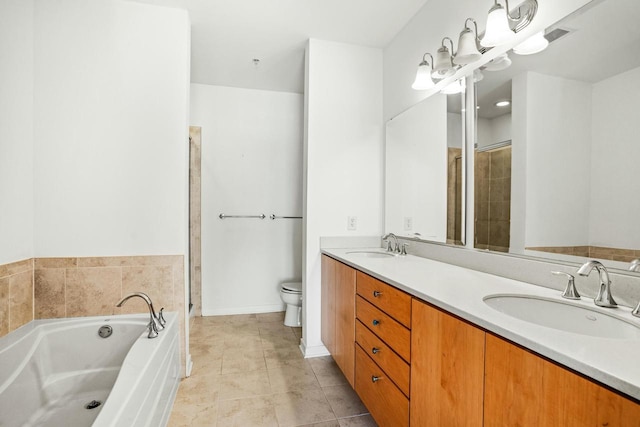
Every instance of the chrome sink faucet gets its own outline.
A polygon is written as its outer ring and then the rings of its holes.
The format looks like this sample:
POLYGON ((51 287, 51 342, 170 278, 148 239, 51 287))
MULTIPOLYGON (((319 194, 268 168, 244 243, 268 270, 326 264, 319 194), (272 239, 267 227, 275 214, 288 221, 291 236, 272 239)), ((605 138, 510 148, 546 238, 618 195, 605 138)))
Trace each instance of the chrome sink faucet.
POLYGON ((157 338, 159 331, 164 329, 166 322, 164 318, 163 313, 164 308, 163 307, 157 315, 154 309, 153 304, 149 296, 144 293, 140 292, 136 292, 126 296, 116 304, 116 307, 120 307, 127 301, 131 298, 136 297, 143 299, 146 303, 148 307, 150 315, 149 330, 148 338, 157 338))
POLYGON ((397 236, 393 233, 389 233, 381 237, 383 241, 387 242, 387 252, 392 252, 401 253, 400 248, 398 243, 397 236), (394 242, 393 246, 390 239, 393 238, 394 242))
POLYGON ((628 270, 634 272, 640 272, 640 259, 636 259, 632 260, 628 270))
POLYGON ((577 270, 577 274, 584 276, 588 276, 593 269, 596 268, 599 274, 600 284, 599 290, 594 302, 597 306, 613 308, 618 306, 612 295, 610 287, 611 283, 607 269, 603 264, 596 260, 592 260, 585 263, 577 270))

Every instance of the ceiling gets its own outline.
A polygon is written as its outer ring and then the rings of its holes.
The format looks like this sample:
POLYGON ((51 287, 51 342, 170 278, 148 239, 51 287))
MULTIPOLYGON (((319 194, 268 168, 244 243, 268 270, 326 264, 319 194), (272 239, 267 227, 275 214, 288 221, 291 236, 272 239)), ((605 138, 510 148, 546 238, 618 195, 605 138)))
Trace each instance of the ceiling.
POLYGON ((302 93, 304 88, 304 50, 307 39, 313 38, 378 48, 384 48, 428 0, 188 0, 133 0, 143 3, 179 8, 188 10, 192 24, 191 57, 191 83, 302 93), (253 59, 259 59, 258 66, 254 65, 253 59))

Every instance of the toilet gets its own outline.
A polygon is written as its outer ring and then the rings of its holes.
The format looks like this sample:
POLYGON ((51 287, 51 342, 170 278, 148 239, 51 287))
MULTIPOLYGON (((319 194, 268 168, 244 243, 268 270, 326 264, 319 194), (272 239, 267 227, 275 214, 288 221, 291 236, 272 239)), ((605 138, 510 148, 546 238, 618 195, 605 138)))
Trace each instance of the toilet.
POLYGON ((286 304, 286 310, 284 322, 284 326, 295 327, 301 327, 302 290, 302 286, 301 282, 288 282, 286 283, 282 283, 280 287, 280 293, 282 301, 286 304))

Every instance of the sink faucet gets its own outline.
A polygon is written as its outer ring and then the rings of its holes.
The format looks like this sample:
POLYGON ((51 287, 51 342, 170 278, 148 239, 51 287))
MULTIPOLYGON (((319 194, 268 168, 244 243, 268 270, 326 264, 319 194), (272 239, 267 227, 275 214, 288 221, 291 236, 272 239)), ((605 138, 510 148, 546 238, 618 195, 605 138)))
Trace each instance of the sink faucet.
POLYGON ((382 240, 387 242, 387 251, 390 252, 400 252, 400 249, 398 243, 397 236, 393 233, 388 233, 382 237, 382 240), (390 238, 393 238, 395 244, 393 247, 390 238))
POLYGON ((582 276, 588 276, 594 268, 598 270, 600 282, 600 287, 597 295, 594 301, 597 306, 613 308, 618 306, 611 293, 610 287, 611 283, 607 269, 603 264, 596 260, 592 260, 583 264, 577 271, 578 274, 582 276))
POLYGON ((632 259, 630 266, 628 270, 634 272, 640 272, 640 259, 634 259, 633 261, 632 259))
POLYGON ((121 307, 125 302, 131 298, 136 297, 143 299, 146 303, 148 307, 150 315, 149 330, 148 338, 156 338, 159 331, 164 329, 166 322, 163 316, 163 312, 164 308, 161 308, 158 316, 154 309, 151 299, 144 293, 140 292, 136 292, 126 296, 116 304, 116 307, 121 307))

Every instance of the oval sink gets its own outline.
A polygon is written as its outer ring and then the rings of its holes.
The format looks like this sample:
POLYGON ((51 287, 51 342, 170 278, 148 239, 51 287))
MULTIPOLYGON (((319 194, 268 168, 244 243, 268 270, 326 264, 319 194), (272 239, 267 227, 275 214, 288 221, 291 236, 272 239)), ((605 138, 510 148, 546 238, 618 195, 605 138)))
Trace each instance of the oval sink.
POLYGON ((530 323, 567 332, 604 338, 619 339, 640 339, 640 326, 619 317, 566 302, 534 296, 522 295, 506 295, 492 295, 484 298, 484 302, 490 307, 500 312, 530 323))
POLYGON ((397 255, 393 253, 388 252, 376 251, 353 251, 349 252, 346 252, 346 254, 353 255, 361 257, 374 258, 381 258, 396 257, 397 255))

